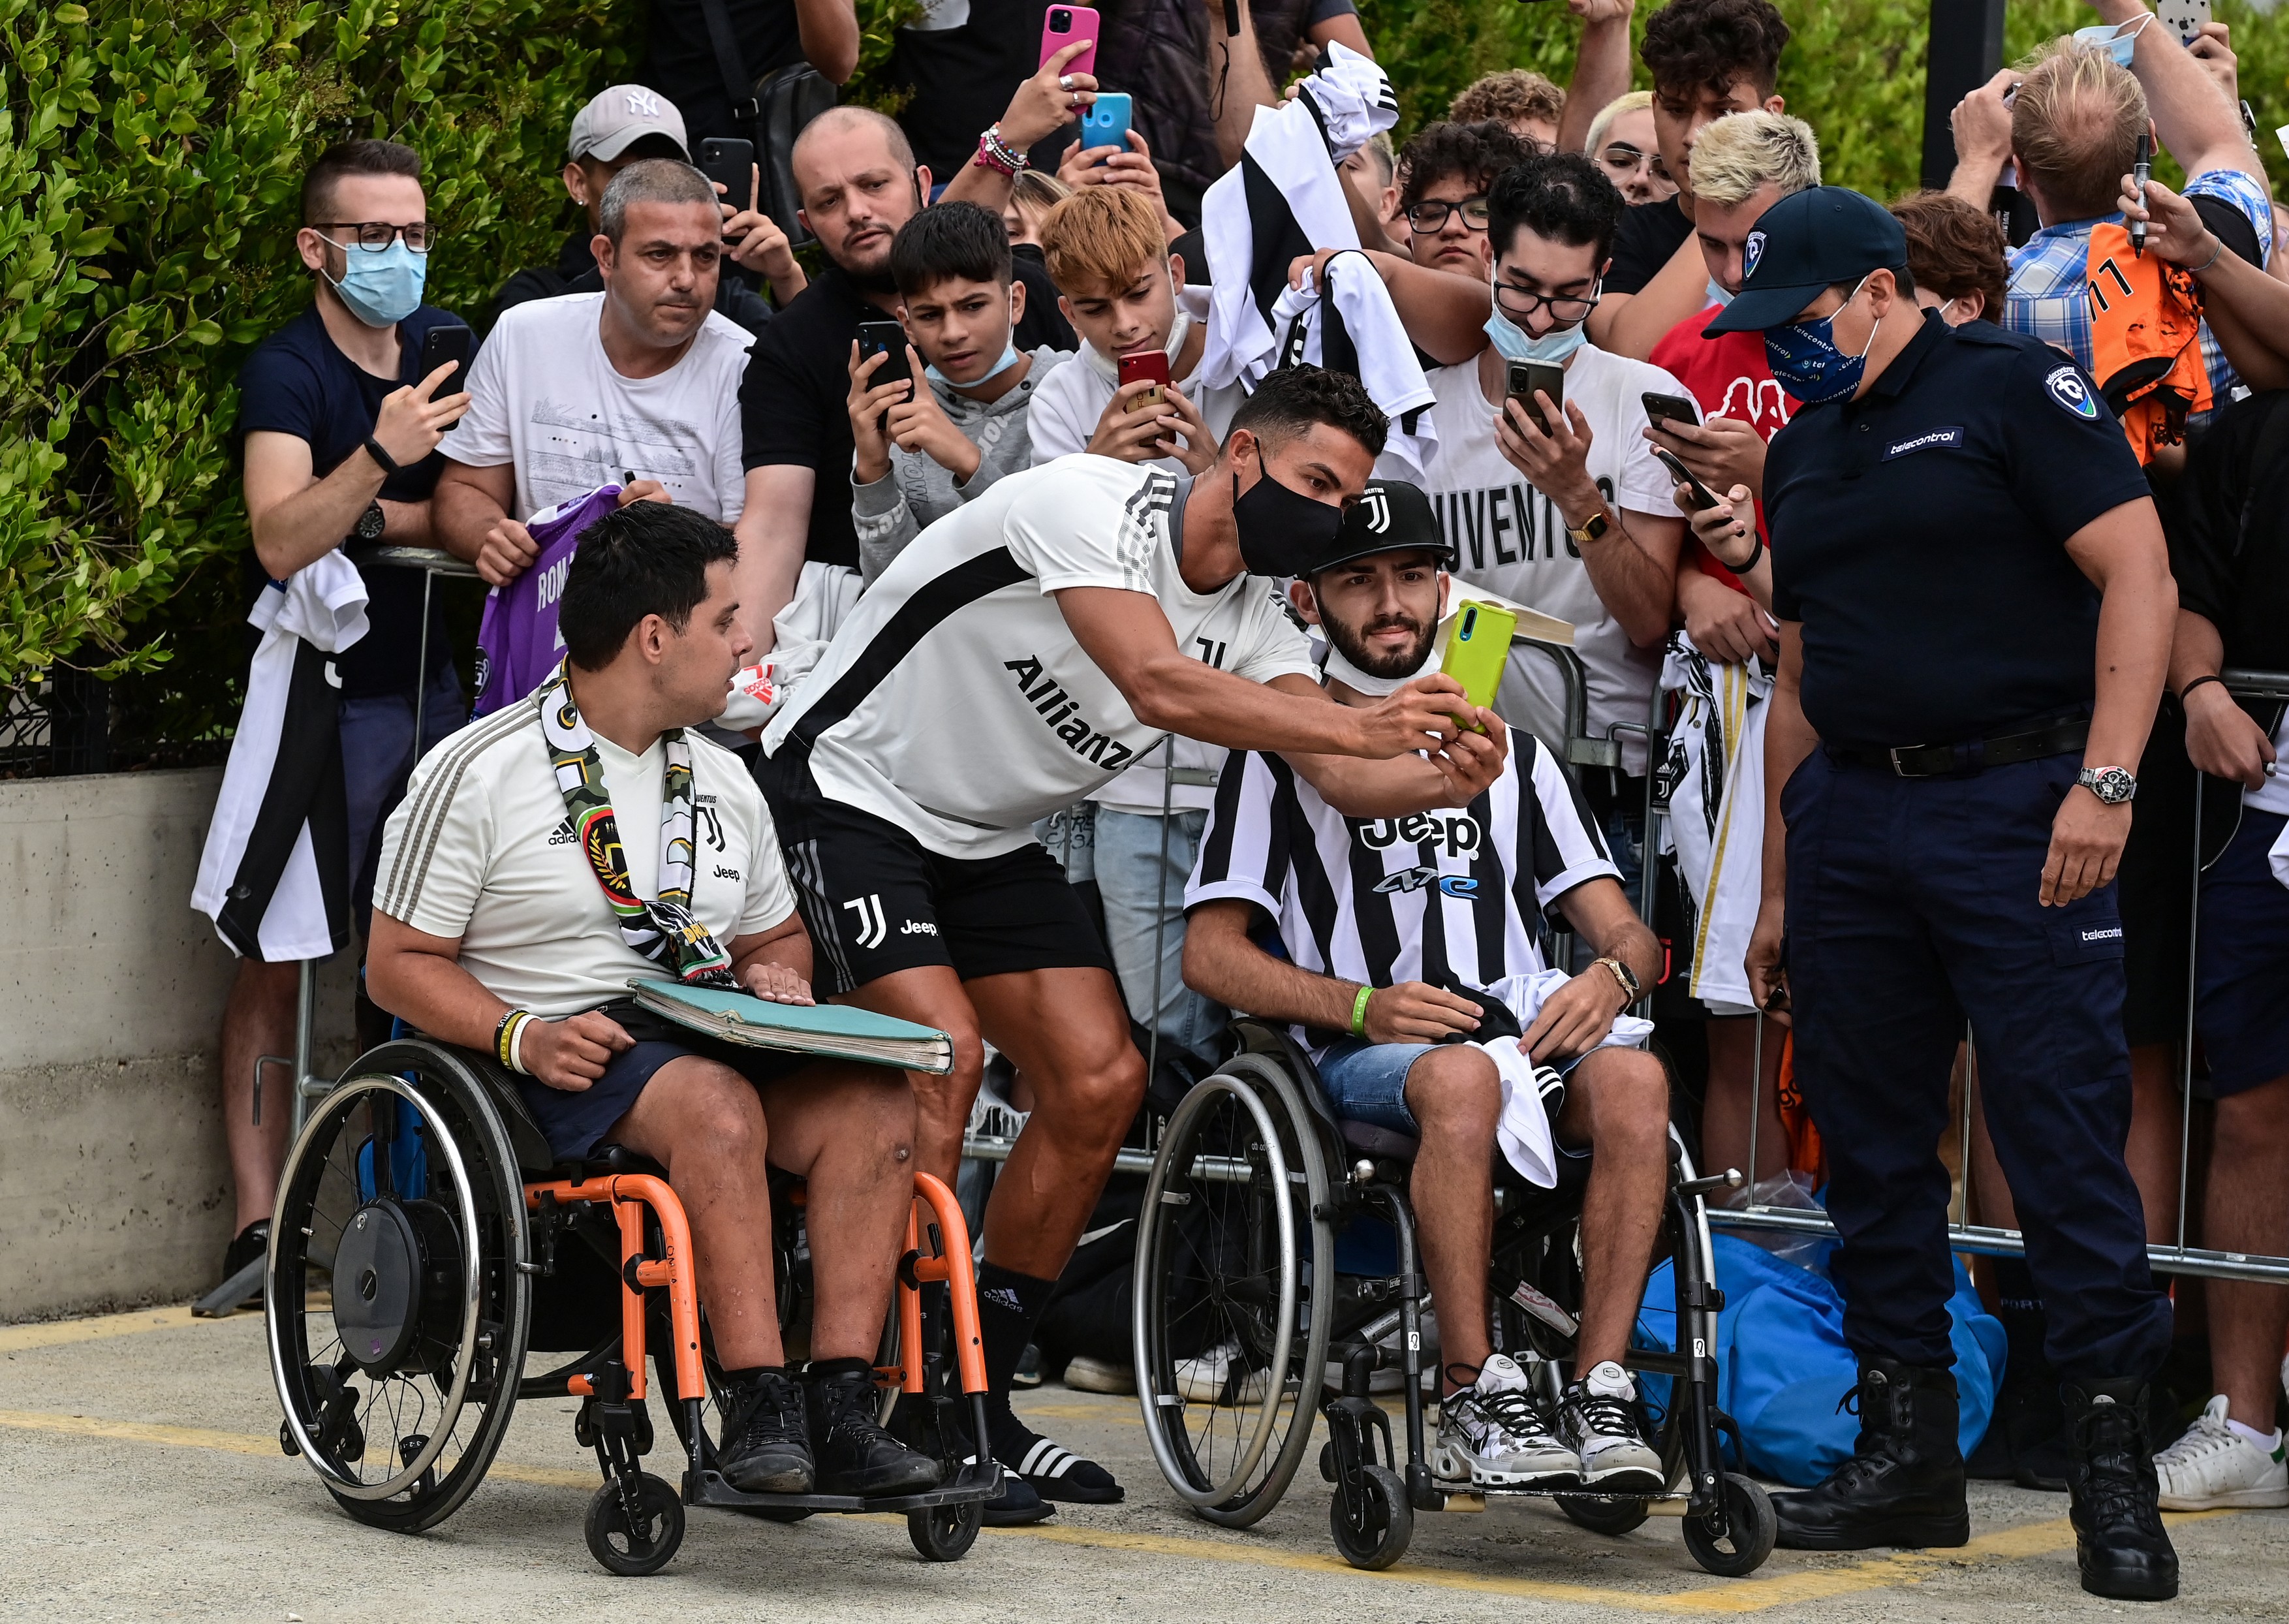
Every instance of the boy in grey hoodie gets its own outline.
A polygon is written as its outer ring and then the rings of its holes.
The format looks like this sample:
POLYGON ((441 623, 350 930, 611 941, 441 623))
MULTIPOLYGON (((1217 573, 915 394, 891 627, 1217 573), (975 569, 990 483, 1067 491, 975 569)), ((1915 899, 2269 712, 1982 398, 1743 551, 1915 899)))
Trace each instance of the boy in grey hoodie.
POLYGON ((921 211, 900 229, 892 244, 889 270, 900 293, 909 368, 929 386, 917 391, 908 380, 873 384, 888 355, 861 356, 852 344, 849 406, 856 448, 851 474, 853 509, 863 577, 871 584, 923 528, 974 498, 1005 474, 1027 468, 1033 461, 1026 422, 1034 386, 1049 370, 1072 354, 1043 346, 1028 355, 1017 351, 1010 334, 1023 314, 1025 287, 1014 280, 1007 230, 999 218, 977 205, 956 202, 921 211))

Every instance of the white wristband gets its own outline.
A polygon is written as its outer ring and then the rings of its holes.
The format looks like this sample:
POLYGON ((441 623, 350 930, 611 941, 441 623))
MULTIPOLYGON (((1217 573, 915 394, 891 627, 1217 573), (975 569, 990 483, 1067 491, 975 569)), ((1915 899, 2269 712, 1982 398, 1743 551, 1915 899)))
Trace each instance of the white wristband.
POLYGON ((538 1017, 530 1017, 519 1023, 512 1035, 510 1049, 510 1064, 513 1071, 521 1075, 532 1075, 522 1058, 522 1048, 526 1034, 537 1022, 538 1017))

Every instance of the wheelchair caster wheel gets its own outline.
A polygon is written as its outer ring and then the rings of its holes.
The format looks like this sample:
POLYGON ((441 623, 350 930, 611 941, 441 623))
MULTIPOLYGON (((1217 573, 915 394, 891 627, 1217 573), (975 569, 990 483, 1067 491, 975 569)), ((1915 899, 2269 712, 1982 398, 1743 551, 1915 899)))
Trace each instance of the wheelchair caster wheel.
POLYGON ((924 1559, 935 1562, 951 1562, 961 1559, 972 1547, 983 1524, 983 1501, 973 1500, 953 1505, 911 1511, 906 1518, 910 1539, 915 1549, 924 1559))
POLYGON ((1338 1476, 1334 1445, 1331 1440, 1322 1445, 1319 1457, 1319 1469, 1323 1480, 1332 1485, 1337 1481, 1338 1476))
POLYGON ((1569 1520, 1590 1532, 1616 1537, 1632 1531, 1647 1520, 1648 1504, 1641 1500, 1604 1495, 1558 1495, 1558 1507, 1569 1520))
POLYGON ((586 1540, 593 1555, 608 1572, 625 1576, 645 1576, 657 1572, 674 1558, 685 1532, 685 1512, 676 1488, 653 1474, 641 1473, 635 1484, 636 1515, 632 1521, 618 1483, 607 1481, 591 1500, 585 1523, 586 1540))
POLYGON ((1398 1562, 1412 1541, 1413 1513, 1403 1482, 1395 1472, 1378 1464, 1361 1468, 1360 1504, 1351 1505, 1341 1485, 1330 1502, 1330 1525, 1335 1542, 1346 1562, 1366 1571, 1380 1571, 1398 1562))
POLYGON ((1683 1531, 1686 1544, 1697 1564, 1711 1574, 1727 1578, 1743 1576, 1759 1568, 1775 1547, 1778 1520, 1769 1495, 1763 1486, 1740 1473, 1727 1473, 1722 1479, 1719 1513, 1708 1518, 1686 1517, 1683 1531))

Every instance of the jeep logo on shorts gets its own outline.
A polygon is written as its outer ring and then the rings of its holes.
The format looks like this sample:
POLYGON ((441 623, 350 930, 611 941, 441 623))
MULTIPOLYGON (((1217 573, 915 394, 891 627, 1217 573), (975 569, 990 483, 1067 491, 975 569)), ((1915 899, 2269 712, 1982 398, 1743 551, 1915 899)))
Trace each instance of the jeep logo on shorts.
POLYGON ((1358 838, 1370 849, 1382 850, 1400 842, 1418 846, 1443 846, 1447 854, 1456 856, 1476 853, 1482 845, 1482 832, 1475 819, 1465 810, 1441 810, 1362 822, 1358 824, 1358 838))

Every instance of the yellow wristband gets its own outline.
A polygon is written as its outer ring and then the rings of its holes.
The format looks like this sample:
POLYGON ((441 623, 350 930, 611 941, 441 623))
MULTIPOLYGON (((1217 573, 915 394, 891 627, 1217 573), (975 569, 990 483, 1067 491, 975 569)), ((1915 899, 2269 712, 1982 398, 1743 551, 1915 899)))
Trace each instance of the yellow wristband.
POLYGON ((1353 1034, 1364 1037, 1367 1031, 1366 1023, 1367 1012, 1375 989, 1363 985, 1359 990, 1355 999, 1352 1019, 1351 1029, 1353 1034))

